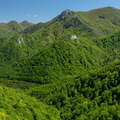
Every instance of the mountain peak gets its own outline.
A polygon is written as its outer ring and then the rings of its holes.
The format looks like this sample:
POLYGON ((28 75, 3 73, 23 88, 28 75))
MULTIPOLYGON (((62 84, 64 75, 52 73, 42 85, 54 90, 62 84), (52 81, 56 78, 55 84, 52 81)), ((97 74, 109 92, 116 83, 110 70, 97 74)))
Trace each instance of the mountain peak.
POLYGON ((68 9, 67 9, 63 11, 60 16, 72 15, 74 12, 72 10, 68 9))

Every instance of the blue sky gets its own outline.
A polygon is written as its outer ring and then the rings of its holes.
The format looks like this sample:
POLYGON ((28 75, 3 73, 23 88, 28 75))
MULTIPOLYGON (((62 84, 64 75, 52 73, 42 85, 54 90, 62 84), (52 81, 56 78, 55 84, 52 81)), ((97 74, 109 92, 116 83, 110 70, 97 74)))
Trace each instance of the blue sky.
POLYGON ((112 6, 118 8, 120 8, 120 0, 0 0, 0 22, 7 22, 11 20, 23 21, 25 20, 36 23, 39 22, 45 22, 51 19, 62 12, 62 11, 66 9, 70 9, 76 11, 84 11, 97 8, 108 6, 112 6))

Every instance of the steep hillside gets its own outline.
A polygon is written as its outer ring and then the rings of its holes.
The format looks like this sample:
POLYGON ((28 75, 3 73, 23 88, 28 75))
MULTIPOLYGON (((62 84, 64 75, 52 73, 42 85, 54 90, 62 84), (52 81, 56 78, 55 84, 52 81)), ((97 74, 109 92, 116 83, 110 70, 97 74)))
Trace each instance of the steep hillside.
MULTIPOLYGON (((0 49, 0 59, 1 63, 0 66, 1 68, 0 73, 0 77, 12 79, 18 79, 33 82, 46 83, 59 79, 59 76, 76 75, 82 72, 99 67, 103 65, 109 64, 109 62, 119 59, 119 33, 111 35, 111 32, 115 32, 116 30, 110 29, 111 25, 115 27, 115 29, 119 30, 119 10, 111 7, 107 7, 86 12, 74 12, 70 10, 66 10, 56 17, 50 21, 46 23, 40 23, 36 25, 32 25, 31 23, 25 22, 19 23, 12 21, 7 24, 3 24, 16 33, 12 32, 14 35, 8 34, 10 35, 5 35, 1 36, 0 40, 1 44, 0 49), (109 28, 106 26, 110 27, 108 30, 109 36, 101 31, 103 29, 109 28), (104 25, 102 29, 98 26, 104 25), (96 21, 98 21, 98 25, 95 25, 96 21), (23 32, 25 28, 25 33, 18 33, 23 32), (116 20, 116 24, 113 24, 116 20), (100 39, 99 35, 102 35, 100 39), (104 34, 106 36, 103 38, 104 34)), ((5 28, 7 27, 2 27, 5 28)))
MULTIPOLYGON (((36 40, 37 46, 34 46, 35 43, 32 44, 33 50, 31 48, 32 53, 28 53, 30 55, 17 62, 16 63, 14 67, 15 69, 17 77, 16 79, 20 79, 22 80, 36 82, 43 83, 47 83, 51 81, 60 80, 59 76, 63 75, 61 76, 71 75, 73 76, 82 72, 88 71, 92 69, 106 65, 115 60, 118 60, 120 57, 119 53, 120 49, 120 34, 119 32, 109 36, 98 39, 93 39, 83 38, 79 36, 74 40, 71 40, 70 35, 71 31, 66 38, 62 39, 60 37, 57 41, 56 39, 53 40, 49 38, 46 42, 44 40, 46 36, 41 38, 43 38, 40 42, 36 40)), ((67 35, 67 32, 63 34, 67 35)), ((29 46, 28 49, 30 50, 29 46)))
POLYGON ((120 32, 113 34, 107 37, 105 37, 101 39, 95 40, 96 43, 98 47, 102 49, 106 54, 105 61, 105 63, 107 63, 111 62, 115 60, 119 60, 120 58, 120 32))
POLYGON ((33 24, 26 21, 19 23, 15 21, 0 24, 0 120, 5 120, 68 120, 120 120, 120 102, 119 98, 120 80, 120 32, 120 10, 109 7, 83 12, 75 12, 70 10, 66 10, 50 21, 46 23, 33 24))
POLYGON ((34 98, 24 94, 24 93, 19 90, 15 90, 10 88, 2 87, 0 87, 0 120, 31 120, 60 120, 59 113, 55 108, 51 107, 48 106, 41 102, 39 102, 34 98))
POLYGON ((87 71, 87 70, 95 68, 102 65, 104 61, 104 57, 105 55, 103 51, 95 45, 95 43, 84 38, 79 38, 74 41, 75 40, 67 40, 53 41, 53 42, 48 44, 43 47, 39 48, 39 51, 35 52, 37 53, 24 59, 17 61, 14 67, 17 72, 17 78, 15 79, 19 79, 18 78, 22 80, 35 82, 44 83, 48 83, 48 82, 57 80, 60 76, 73 75, 80 73, 82 71, 87 71), (91 56, 92 54, 92 58, 91 56))
POLYGON ((52 105, 56 106, 56 108, 60 110, 61 114, 61 118, 64 120, 83 120, 106 119, 104 120, 108 119, 115 120, 113 119, 119 120, 120 118, 119 114, 120 110, 119 108, 120 104, 119 97, 120 91, 119 93, 120 83, 119 79, 120 77, 120 61, 116 61, 111 64, 105 67, 93 71, 89 71, 89 73, 80 74, 79 76, 74 76, 73 78, 69 77, 67 77, 61 81, 52 84, 42 85, 39 87, 31 88, 28 92, 27 90, 28 94, 29 94, 50 105, 52 105))
POLYGON ((120 29, 120 10, 118 9, 117 9, 110 7, 105 7, 107 8, 102 8, 94 10, 93 10, 86 12, 79 12, 77 13, 85 23, 89 25, 94 31, 97 35, 101 35, 108 34, 119 31, 120 29))

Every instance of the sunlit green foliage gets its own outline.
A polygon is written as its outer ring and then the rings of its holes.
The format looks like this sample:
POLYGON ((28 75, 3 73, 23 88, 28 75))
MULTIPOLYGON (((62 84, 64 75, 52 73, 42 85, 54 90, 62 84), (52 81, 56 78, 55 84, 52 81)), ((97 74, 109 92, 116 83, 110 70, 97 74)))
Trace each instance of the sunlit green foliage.
POLYGON ((120 120, 120 98, 119 100, 120 92, 120 44, 120 10, 109 7, 108 6, 107 8, 103 8, 86 12, 75 12, 68 10, 63 11, 59 16, 46 23, 31 24, 31 23, 25 21, 21 23, 14 21, 7 23, 1 23, 0 26, 0 120, 120 120))

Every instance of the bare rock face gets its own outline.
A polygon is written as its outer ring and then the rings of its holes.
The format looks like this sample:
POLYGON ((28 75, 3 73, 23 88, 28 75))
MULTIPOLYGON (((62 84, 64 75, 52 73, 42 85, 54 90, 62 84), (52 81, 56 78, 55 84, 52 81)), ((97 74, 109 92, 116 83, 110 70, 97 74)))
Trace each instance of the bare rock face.
POLYGON ((74 12, 68 9, 66 10, 65 10, 61 13, 60 17, 61 16, 73 15, 74 12))
POLYGON ((70 27, 77 27, 83 24, 79 17, 75 15, 71 16, 66 18, 64 24, 64 28, 66 28, 66 29, 70 27))
POLYGON ((80 21, 80 16, 76 14, 75 13, 75 12, 68 9, 64 11, 57 17, 57 20, 61 22, 62 23, 63 23, 65 29, 66 29, 73 26, 75 27, 81 25, 82 23, 81 19, 80 21))
POLYGON ((74 12, 68 9, 66 10, 64 10, 58 17, 58 19, 62 19, 61 20, 67 17, 75 15, 74 14, 74 12))

